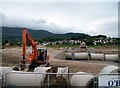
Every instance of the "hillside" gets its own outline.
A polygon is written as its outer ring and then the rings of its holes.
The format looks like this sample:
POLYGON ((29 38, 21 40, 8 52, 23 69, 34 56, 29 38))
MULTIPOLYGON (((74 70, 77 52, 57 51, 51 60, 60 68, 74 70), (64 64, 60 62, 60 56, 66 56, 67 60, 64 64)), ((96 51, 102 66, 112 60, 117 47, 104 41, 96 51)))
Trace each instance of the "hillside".
MULTIPOLYGON (((54 34, 50 32, 43 30, 37 30, 27 29, 27 30, 33 37, 35 39, 39 40, 44 38, 49 40, 53 40, 60 39, 60 40, 67 39, 83 39, 91 36, 89 36, 89 35, 81 33, 73 33, 59 34, 54 34)), ((15 41, 18 40, 18 41, 22 39, 22 28, 14 28, 6 27, 2 27, 2 37, 3 41, 6 40, 12 41, 15 40, 15 41)))
MULTIPOLYGON (((22 36, 22 28, 14 28, 6 27, 2 27, 2 39, 5 40, 21 40, 22 36)), ((27 31, 34 37, 32 38, 38 39, 51 36, 52 34, 53 36, 53 34, 47 31, 43 30, 35 30, 27 29, 27 31)))

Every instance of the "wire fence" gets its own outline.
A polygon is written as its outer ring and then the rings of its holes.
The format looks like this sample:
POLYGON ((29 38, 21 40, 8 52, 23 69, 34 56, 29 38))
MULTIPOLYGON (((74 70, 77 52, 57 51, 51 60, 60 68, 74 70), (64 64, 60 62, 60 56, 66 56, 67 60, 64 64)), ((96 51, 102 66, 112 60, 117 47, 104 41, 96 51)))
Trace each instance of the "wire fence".
MULTIPOLYGON (((116 74, 115 73, 105 74, 99 74, 96 76, 95 76, 92 74, 86 74, 76 73, 78 74, 74 73, 48 73, 32 72, 7 72, 4 76, 1 72, 0 75, 0 87, 4 86, 20 86, 24 88, 24 87, 27 88, 29 85, 25 85, 28 86, 26 87, 21 85, 20 83, 21 81, 25 81, 28 82, 28 84, 29 84, 29 81, 28 81, 29 77, 33 76, 34 75, 40 75, 39 77, 41 78, 35 78, 35 80, 37 79, 41 79, 40 83, 39 85, 43 88, 73 88, 73 87, 77 88, 78 86, 78 85, 76 86, 75 86, 71 84, 71 80, 73 76, 74 76, 78 77, 74 79, 79 79, 79 76, 80 77, 84 77, 82 78, 89 76, 89 75, 93 75, 93 78, 86 83, 86 85, 83 85, 80 87, 79 88, 83 87, 88 88, 104 88, 103 86, 105 85, 100 85, 100 77, 103 77, 103 83, 105 83, 105 80, 104 79, 107 79, 106 77, 112 76, 116 76, 118 77, 118 81, 120 82, 119 77, 120 79, 120 73, 116 74), (13 81, 12 79, 9 83, 8 81, 9 81, 8 79, 12 78, 13 75, 13 78, 15 74, 16 75, 23 77, 24 80, 20 80, 16 78, 13 79, 17 79, 13 81), (13 84, 11 85, 9 84, 12 83, 17 83, 15 82, 19 82, 19 85, 15 85, 17 84, 13 85, 13 84), (26 75, 31 75, 29 76, 27 77, 26 75), (43 79, 41 77, 42 75, 43 79), (14 82, 11 82, 12 81, 14 82)), ((80 80, 75 81, 79 84, 83 81, 86 80, 81 78, 80 79, 83 79, 81 80, 80 80)), ((120 84, 115 85, 119 87, 120 87, 120 84)), ((33 85, 34 88, 37 85, 33 85)), ((109 87, 112 88, 113 88, 113 87, 109 87)), ((30 81, 32 81, 31 79, 30 81)), ((110 85, 112 86, 112 84, 110 85)))

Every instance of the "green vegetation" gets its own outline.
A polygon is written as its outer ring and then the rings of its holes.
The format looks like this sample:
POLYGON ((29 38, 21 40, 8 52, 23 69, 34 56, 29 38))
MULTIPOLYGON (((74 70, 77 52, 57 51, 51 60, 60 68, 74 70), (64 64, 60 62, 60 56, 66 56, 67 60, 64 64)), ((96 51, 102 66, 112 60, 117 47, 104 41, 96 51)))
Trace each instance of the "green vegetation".
POLYGON ((55 45, 50 44, 46 46, 49 48, 50 47, 59 48, 64 47, 62 48, 68 47, 72 47, 70 48, 75 47, 76 47, 76 48, 80 46, 80 44, 76 44, 72 45, 72 44, 67 45, 69 44, 65 44, 55 45))
MULTIPOLYGON (((46 45, 48 47, 79 47, 80 43, 83 41, 85 42, 88 47, 94 47, 105 46, 109 46, 117 48, 120 48, 120 38, 112 38, 108 37, 105 35, 89 36, 91 35, 80 33, 74 33, 58 34, 54 34, 50 32, 42 30, 32 30, 28 29, 28 30, 35 40, 36 41, 42 45, 46 45)), ((16 28, 2 27, 2 45, 4 46, 8 45, 13 46, 22 46, 22 28, 16 28)), ((28 45, 29 47, 29 44, 28 45)))
MULTIPOLYGON (((73 33, 59 34, 54 34, 50 32, 43 30, 35 30, 27 29, 28 32, 32 35, 34 39, 38 40, 40 42, 51 41, 49 42, 53 41, 64 40, 64 39, 66 40, 69 39, 67 40, 74 39, 75 40, 82 39, 90 37, 91 36, 86 34, 80 33, 73 33)), ((21 41, 22 37, 22 28, 13 28, 7 27, 4 27, 0 28, 1 30, 2 28, 2 40, 4 41, 8 40, 9 41, 13 41, 13 40, 17 41, 21 41)))

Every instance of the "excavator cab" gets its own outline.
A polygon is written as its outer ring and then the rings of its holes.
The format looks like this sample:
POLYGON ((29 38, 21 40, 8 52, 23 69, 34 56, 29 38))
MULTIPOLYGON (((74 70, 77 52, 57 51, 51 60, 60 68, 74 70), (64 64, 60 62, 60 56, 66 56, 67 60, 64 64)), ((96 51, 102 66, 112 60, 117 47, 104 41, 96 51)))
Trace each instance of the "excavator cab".
MULTIPOLYGON (((38 48, 37 51, 37 59, 35 61, 34 59, 30 62, 29 69, 30 70, 31 69, 32 70, 36 67, 40 66, 41 65, 49 66, 49 61, 48 63, 49 57, 49 55, 47 55, 47 49, 43 48, 38 48)), ((28 60, 29 60, 29 59, 28 58, 28 60)))
POLYGON ((37 61, 41 61, 46 62, 47 54, 47 49, 43 48, 38 48, 37 51, 37 61))

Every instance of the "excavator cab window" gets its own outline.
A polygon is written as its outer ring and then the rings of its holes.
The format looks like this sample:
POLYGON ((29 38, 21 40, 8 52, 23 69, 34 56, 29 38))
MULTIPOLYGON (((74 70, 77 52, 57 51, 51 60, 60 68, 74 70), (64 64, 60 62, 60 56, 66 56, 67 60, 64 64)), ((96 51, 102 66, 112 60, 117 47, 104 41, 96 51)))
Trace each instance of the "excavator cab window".
POLYGON ((44 49, 38 49, 37 54, 37 60, 40 61, 45 61, 46 59, 47 51, 44 49))

